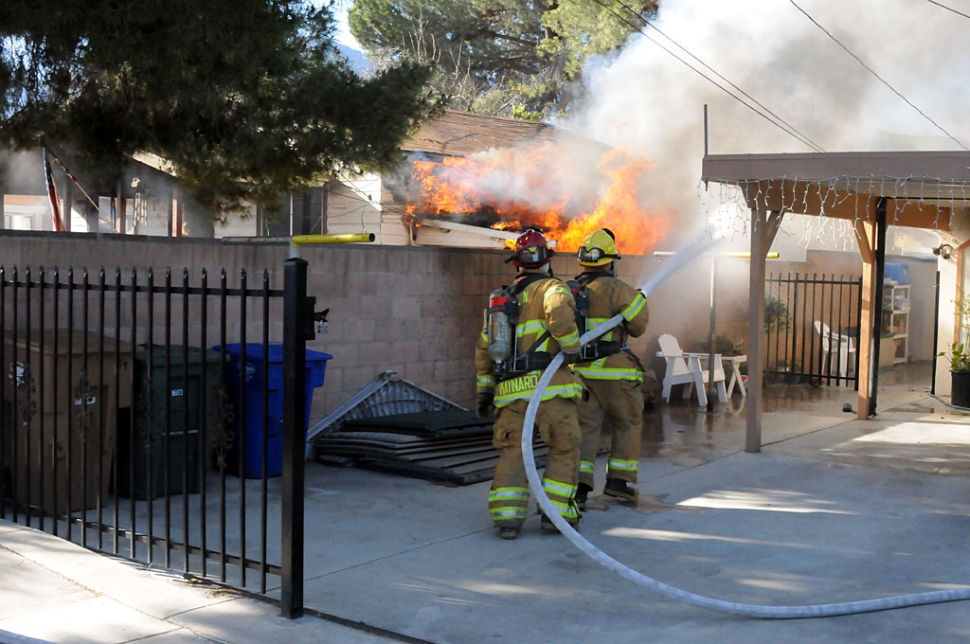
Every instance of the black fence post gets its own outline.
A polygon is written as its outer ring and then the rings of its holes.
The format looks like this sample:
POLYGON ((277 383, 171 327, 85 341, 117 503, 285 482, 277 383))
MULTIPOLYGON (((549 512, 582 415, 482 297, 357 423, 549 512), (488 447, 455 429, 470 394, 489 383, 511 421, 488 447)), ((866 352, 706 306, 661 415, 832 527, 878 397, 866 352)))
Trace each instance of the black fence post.
POLYGON ((307 322, 312 315, 312 310, 307 311, 307 261, 297 258, 290 258, 284 262, 283 372, 282 427, 282 473, 281 616, 291 619, 301 617, 303 613, 305 523, 304 518, 306 407, 306 336, 307 322))

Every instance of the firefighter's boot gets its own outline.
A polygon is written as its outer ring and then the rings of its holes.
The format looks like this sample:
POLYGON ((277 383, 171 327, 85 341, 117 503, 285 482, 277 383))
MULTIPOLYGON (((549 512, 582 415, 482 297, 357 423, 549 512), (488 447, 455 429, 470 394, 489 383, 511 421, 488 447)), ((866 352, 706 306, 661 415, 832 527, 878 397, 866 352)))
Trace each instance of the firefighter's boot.
POLYGON ((638 497, 638 490, 630 485, 624 480, 615 478, 608 478, 603 491, 604 494, 622 499, 626 501, 636 502, 638 497))
POLYGON ((521 522, 515 521, 506 521, 498 523, 499 534, 502 539, 509 540, 513 540, 517 538, 521 530, 521 522))
POLYGON ((579 510, 584 511, 586 510, 586 505, 588 494, 593 489, 590 485, 583 483, 579 483, 577 489, 575 500, 578 506, 579 510))
MULTIPOLYGON (((543 513, 540 520, 540 528, 545 532, 558 534, 560 532, 552 520, 543 513)), ((574 519, 572 520, 567 520, 567 522, 574 530, 579 531, 580 525, 580 519, 574 519)))

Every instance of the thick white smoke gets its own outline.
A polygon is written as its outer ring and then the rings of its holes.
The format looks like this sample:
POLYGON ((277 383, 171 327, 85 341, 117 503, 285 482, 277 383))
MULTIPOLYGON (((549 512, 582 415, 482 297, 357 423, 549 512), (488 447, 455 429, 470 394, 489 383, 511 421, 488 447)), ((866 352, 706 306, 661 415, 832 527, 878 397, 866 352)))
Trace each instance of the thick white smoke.
MULTIPOLYGON (((711 155, 813 151, 725 93, 742 94, 689 56, 693 54, 826 151, 945 150, 962 148, 898 96, 828 36, 789 0, 733 0, 729 2, 706 2, 702 0, 662 0, 656 27, 671 40, 650 27, 632 36, 619 55, 591 61, 583 75, 588 97, 562 125, 593 139, 643 155, 657 164, 648 179, 650 192, 685 215, 697 209, 697 189, 704 150, 704 105, 708 105, 708 145, 711 155), (718 88, 658 46, 670 49, 725 89, 718 88)), ((970 130, 962 118, 970 91, 967 38, 970 20, 929 2, 909 0, 856 0, 836 3, 825 0, 795 0, 801 8, 901 94, 963 144, 970 147, 970 130)))

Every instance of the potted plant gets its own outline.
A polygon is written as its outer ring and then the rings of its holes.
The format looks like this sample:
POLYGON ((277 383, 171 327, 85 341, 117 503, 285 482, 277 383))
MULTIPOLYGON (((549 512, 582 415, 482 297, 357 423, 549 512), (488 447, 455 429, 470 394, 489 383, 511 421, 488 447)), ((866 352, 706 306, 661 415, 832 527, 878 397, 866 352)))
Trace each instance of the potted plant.
POLYGON ((963 342, 964 332, 970 320, 970 298, 961 297, 954 301, 959 319, 958 332, 960 337, 952 343, 950 349, 939 353, 937 357, 945 357, 949 362, 951 377, 951 404, 958 407, 970 408, 970 346, 963 342))
POLYGON ((776 296, 766 295, 764 308, 763 331, 764 335, 763 344, 767 349, 766 360, 771 360, 771 345, 775 347, 773 365, 765 364, 765 383, 776 383, 781 376, 788 378, 790 374, 788 367, 787 348, 782 348, 772 338, 786 332, 789 326, 790 319, 788 307, 785 301, 776 296))
MULTIPOLYGON (((738 346, 741 342, 736 342, 731 336, 724 332, 716 333, 714 340, 715 352, 725 356, 734 356, 740 353, 738 346)), ((695 342, 696 352, 705 353, 709 352, 710 342, 709 337, 695 342)))

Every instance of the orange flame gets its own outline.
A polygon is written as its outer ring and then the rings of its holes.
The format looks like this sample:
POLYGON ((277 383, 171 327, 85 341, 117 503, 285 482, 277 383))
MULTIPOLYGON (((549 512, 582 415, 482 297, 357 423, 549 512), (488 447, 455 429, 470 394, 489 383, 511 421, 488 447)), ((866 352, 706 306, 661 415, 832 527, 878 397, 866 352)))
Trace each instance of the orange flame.
POLYGON ((407 204, 408 213, 419 212, 438 215, 490 212, 498 219, 491 227, 502 230, 520 230, 531 227, 542 230, 548 237, 557 241, 559 252, 577 251, 588 234, 601 228, 608 228, 616 234, 618 253, 646 254, 657 246, 669 229, 672 216, 663 206, 649 211, 639 205, 640 181, 652 166, 648 161, 614 149, 603 154, 596 164, 600 185, 598 198, 583 197, 575 185, 565 186, 554 178, 554 165, 563 162, 564 152, 559 145, 548 143, 528 149, 503 150, 469 158, 447 157, 441 162, 415 160, 412 166, 412 180, 420 186, 419 202, 407 204), (508 195, 527 194, 529 203, 508 195), (503 183, 514 183, 514 189, 504 190, 503 183))

